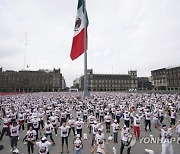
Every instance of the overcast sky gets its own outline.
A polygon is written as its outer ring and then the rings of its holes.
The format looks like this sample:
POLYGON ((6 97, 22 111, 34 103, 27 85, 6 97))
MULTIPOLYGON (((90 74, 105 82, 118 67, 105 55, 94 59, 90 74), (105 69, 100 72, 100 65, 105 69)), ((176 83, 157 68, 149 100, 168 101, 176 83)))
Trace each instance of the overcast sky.
MULTIPOLYGON (((89 39, 88 58, 88 68, 93 68, 95 73, 117 73, 126 74, 129 69, 136 69, 138 72, 138 76, 150 76, 150 71, 159 68, 180 65, 180 0, 87 0, 87 9, 89 20, 88 35, 89 39)), ((72 85, 73 80, 83 74, 84 68, 84 55, 73 61, 70 58, 70 53, 72 42, 74 26, 76 16, 77 0, 0 0, 0 67, 3 67, 3 70, 19 70, 23 69, 25 48, 25 33, 27 33, 27 51, 25 64, 28 65, 30 70, 46 69, 61 68, 61 71, 65 78, 68 86, 72 85)))

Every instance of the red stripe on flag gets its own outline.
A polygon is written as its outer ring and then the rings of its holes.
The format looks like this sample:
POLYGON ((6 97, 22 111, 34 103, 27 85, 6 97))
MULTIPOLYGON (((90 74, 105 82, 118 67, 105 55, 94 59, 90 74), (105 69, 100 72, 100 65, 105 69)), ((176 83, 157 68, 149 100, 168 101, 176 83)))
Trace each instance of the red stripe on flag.
POLYGON ((85 52, 84 47, 84 29, 82 29, 80 33, 73 38, 73 40, 71 52, 70 56, 72 60, 74 60, 79 57, 79 56, 85 52))

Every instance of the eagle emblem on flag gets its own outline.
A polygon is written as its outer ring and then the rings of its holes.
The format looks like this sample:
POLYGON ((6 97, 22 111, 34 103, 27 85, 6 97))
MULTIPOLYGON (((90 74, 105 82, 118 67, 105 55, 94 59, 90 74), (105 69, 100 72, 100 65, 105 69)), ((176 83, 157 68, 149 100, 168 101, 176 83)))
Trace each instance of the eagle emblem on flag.
POLYGON ((81 18, 78 17, 75 23, 75 31, 79 31, 78 30, 81 25, 81 21, 82 23, 81 18))

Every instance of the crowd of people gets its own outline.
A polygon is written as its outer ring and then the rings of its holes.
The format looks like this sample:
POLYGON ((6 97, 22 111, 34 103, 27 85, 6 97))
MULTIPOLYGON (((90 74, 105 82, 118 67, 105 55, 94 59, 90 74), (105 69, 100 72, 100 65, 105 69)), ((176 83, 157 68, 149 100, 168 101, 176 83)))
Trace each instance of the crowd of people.
MULTIPOLYGON (((60 144, 55 142, 54 137, 60 134, 61 138, 61 146, 59 149, 61 153, 65 153, 83 154, 83 139, 87 138, 87 136, 92 136, 91 147, 91 154, 106 154, 113 152, 108 150, 106 147, 109 142, 114 142, 114 144, 119 144, 120 154, 123 154, 125 146, 127 150, 127 154, 131 154, 131 142, 135 137, 138 141, 141 136, 141 130, 143 129, 147 132, 151 132, 153 127, 160 131, 160 133, 162 140, 162 154, 166 154, 169 150, 169 154, 173 154, 173 148, 170 140, 172 136, 172 130, 175 129, 178 137, 180 136, 180 120, 177 118, 180 113, 180 95, 176 94, 138 93, 92 93, 90 97, 84 99, 81 93, 34 93, 30 94, 26 94, 9 96, 0 96, 0 118, 2 122, 0 138, 0 142, 5 136, 9 136, 12 150, 12 153, 16 154, 21 153, 21 149, 18 148, 18 144, 22 144, 21 142, 27 145, 28 154, 34 153, 34 146, 37 146, 39 150, 39 154, 50 154, 49 150, 50 146, 55 146, 60 144), (73 145, 69 144, 69 138, 74 137, 73 145), (24 138, 19 138, 22 132, 26 132, 24 138), (88 127, 88 133, 84 133, 84 129, 88 127), (169 123, 164 123, 165 119, 168 119, 169 123), (73 151, 69 151, 69 147, 73 147, 73 151), (112 138, 106 134, 113 134, 112 138), (108 141, 112 139, 114 141, 108 141)), ((116 154, 116 149, 112 151, 116 154)))

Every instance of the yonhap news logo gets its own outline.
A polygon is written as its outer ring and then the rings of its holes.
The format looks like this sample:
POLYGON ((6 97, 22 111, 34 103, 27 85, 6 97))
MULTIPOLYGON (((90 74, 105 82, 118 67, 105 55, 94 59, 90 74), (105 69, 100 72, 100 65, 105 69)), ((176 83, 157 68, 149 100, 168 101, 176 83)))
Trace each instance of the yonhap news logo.
POLYGON ((166 139, 161 138, 163 137, 155 137, 152 135, 146 137, 142 137, 139 139, 139 143, 142 144, 152 144, 167 143, 175 143, 180 144, 180 137, 173 137, 166 139))

